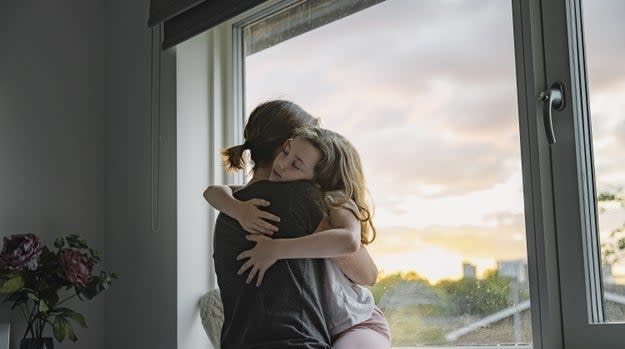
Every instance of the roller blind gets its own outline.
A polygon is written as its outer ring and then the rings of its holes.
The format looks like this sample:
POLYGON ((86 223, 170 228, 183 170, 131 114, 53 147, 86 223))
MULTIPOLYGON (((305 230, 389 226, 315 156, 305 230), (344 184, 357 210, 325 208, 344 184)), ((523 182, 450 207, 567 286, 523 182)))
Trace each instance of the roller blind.
POLYGON ((150 0, 150 10, 148 24, 150 27, 163 22, 205 1, 206 0, 150 0))
POLYGON ((267 0, 151 0, 150 7, 150 17, 147 25, 153 26, 163 22, 163 36, 162 49, 167 49, 244 12, 266 1, 267 0))

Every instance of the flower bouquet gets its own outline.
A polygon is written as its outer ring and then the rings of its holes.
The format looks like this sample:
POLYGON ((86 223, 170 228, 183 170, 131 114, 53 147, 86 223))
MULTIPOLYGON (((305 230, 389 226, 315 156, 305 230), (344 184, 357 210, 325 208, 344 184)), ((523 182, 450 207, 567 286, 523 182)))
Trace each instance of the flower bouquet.
POLYGON ((76 297, 81 300, 90 300, 111 285, 113 279, 117 278, 117 274, 101 271, 95 276, 94 269, 101 261, 97 252, 89 247, 78 235, 72 234, 54 241, 54 251, 42 244, 35 234, 16 234, 4 238, 2 251, 0 253, 0 293, 7 295, 3 302, 12 303, 12 309, 19 309, 25 318, 27 326, 21 344, 21 348, 53 348, 52 338, 42 338, 45 327, 51 325, 57 341, 61 342, 66 338, 72 341, 77 341, 72 322, 86 329, 87 325, 83 315, 63 305, 71 299, 76 297))

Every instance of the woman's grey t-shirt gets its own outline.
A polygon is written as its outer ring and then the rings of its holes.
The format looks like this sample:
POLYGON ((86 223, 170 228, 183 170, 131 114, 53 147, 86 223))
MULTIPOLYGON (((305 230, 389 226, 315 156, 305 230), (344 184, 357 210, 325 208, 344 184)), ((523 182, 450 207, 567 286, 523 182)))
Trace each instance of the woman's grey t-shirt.
MULTIPOLYGON (((245 239, 246 233, 235 219, 221 213, 217 219, 214 235, 214 261, 224 308, 224 323, 221 336, 221 349, 275 349, 286 348, 309 349, 330 349, 330 335, 323 309, 326 293, 325 279, 328 266, 325 259, 296 259, 280 260, 267 270, 261 287, 245 283, 247 274, 240 276, 236 273, 245 260, 237 261, 236 257, 242 252, 252 248, 256 244, 245 239)), ((291 238, 305 236, 315 231, 323 216, 320 192, 309 181, 283 182, 260 181, 243 188, 234 194, 237 199, 244 201, 254 198, 262 198, 272 203, 266 210, 282 218, 278 224, 279 231, 274 234, 273 238, 291 238)))

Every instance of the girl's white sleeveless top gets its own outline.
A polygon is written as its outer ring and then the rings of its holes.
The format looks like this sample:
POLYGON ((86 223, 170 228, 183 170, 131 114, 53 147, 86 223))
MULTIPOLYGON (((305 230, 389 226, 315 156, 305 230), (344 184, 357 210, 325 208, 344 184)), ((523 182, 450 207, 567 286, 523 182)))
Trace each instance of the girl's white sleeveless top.
POLYGON ((324 307, 328 328, 331 335, 334 336, 344 331, 353 326, 369 319, 372 315, 375 304, 372 293, 366 288, 356 284, 349 279, 345 275, 334 261, 330 259, 326 259, 327 266, 326 281, 325 279, 326 300, 324 307))
MULTIPOLYGON (((328 258, 324 260, 327 264, 327 272, 325 278, 326 301, 324 305, 324 309, 327 325, 332 337, 342 332, 351 327, 367 320, 371 317, 375 306, 375 302, 372 294, 368 289, 353 282, 345 275, 334 261, 328 258)), ((344 195, 342 191, 334 191, 325 193, 326 198, 330 201, 339 202, 344 195)))

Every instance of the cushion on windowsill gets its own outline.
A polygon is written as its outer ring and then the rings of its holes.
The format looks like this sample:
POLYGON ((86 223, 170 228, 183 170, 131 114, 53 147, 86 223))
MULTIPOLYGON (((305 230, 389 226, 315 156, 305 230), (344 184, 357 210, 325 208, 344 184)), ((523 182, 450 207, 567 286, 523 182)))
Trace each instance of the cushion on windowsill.
POLYGON ((224 319, 223 307, 220 294, 219 289, 211 290, 201 297, 199 304, 200 308, 200 314, 203 327, 214 348, 219 349, 220 347, 220 339, 221 331, 224 319))

